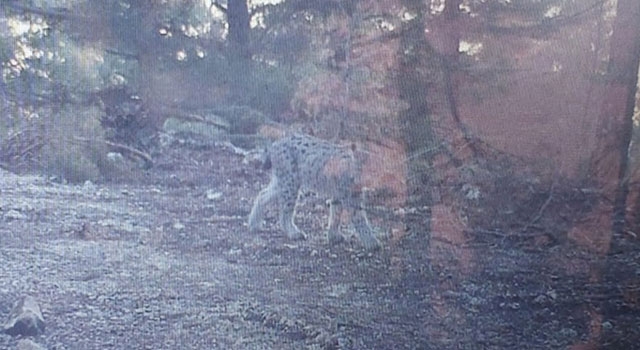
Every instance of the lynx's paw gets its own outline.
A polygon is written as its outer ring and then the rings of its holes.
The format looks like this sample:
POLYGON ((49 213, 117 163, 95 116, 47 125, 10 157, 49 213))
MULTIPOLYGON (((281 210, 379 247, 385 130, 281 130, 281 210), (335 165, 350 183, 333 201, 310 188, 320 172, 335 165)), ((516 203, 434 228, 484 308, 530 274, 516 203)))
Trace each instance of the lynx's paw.
POLYGON ((361 240, 363 246, 366 251, 376 251, 382 248, 382 245, 378 239, 374 237, 363 239, 362 237, 361 240))
POLYGON ((328 241, 330 245, 335 245, 343 243, 346 240, 344 236, 338 232, 329 232, 328 235, 328 241))
POLYGON ((306 240, 307 238, 307 236, 305 232, 301 230, 294 226, 294 228, 287 231, 287 235, 290 240, 306 240))
POLYGON ((248 227, 250 232, 253 233, 264 230, 264 224, 263 220, 259 219, 252 213, 249 217, 248 222, 248 227))

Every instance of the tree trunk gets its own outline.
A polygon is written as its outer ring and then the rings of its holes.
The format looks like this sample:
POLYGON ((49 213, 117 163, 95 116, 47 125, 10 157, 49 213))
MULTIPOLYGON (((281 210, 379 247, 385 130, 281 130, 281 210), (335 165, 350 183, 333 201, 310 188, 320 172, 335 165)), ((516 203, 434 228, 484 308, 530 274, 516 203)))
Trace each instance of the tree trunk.
POLYGON ((229 41, 232 46, 239 51, 240 55, 244 57, 250 57, 249 43, 250 23, 250 16, 248 8, 247 0, 229 0, 227 8, 228 36, 229 41))
MULTIPOLYGON (((437 148, 438 141, 432 126, 432 113, 428 105, 429 85, 432 79, 427 73, 432 53, 428 51, 430 46, 425 33, 425 17, 428 11, 423 0, 402 0, 401 4, 413 18, 404 24, 398 52, 399 71, 397 77, 399 96, 409 107, 403 114, 403 124, 406 148, 408 155, 408 179, 409 205, 417 207, 429 206, 429 217, 417 227, 416 222, 407 221, 408 230, 424 234, 421 239, 428 240, 425 260, 434 266, 446 266, 459 271, 461 277, 472 271, 473 253, 468 247, 464 247, 466 224, 460 220, 461 216, 454 197, 445 189, 439 189, 439 177, 444 175, 434 165, 443 155, 424 151, 437 148)), ((463 317, 456 319, 457 325, 447 324, 435 331, 446 337, 455 335, 445 335, 451 327, 464 328, 468 320, 463 317)), ((455 289, 456 278, 442 283, 437 282, 436 290, 438 297, 447 290, 455 289)), ((443 302, 442 308, 453 314, 462 312, 457 305, 443 302)))
POLYGON ((404 132, 406 137, 407 149, 410 154, 418 152, 428 144, 433 138, 429 118, 430 112, 427 102, 428 86, 427 81, 420 72, 426 56, 425 49, 428 45, 424 36, 425 27, 423 17, 427 10, 422 1, 410 0, 401 1, 410 12, 417 14, 415 18, 405 24, 404 34, 401 38, 399 54, 399 63, 398 86, 400 98, 409 104, 409 108, 404 114, 404 132))
MULTIPOLYGON (((630 349, 638 345, 637 314, 640 304, 640 278, 637 274, 638 263, 636 253, 640 247, 640 240, 626 234, 626 223, 632 225, 635 220, 628 220, 632 216, 637 215, 639 194, 635 191, 630 193, 628 180, 629 150, 633 127, 633 119, 640 61, 640 0, 618 0, 616 17, 612 33, 609 72, 611 76, 601 118, 611 118, 611 131, 605 137, 603 146, 609 146, 618 153, 610 154, 612 171, 610 177, 617 176, 617 185, 615 189, 612 234, 604 271, 603 287, 607 295, 601 306, 603 313, 603 321, 615 326, 603 329, 600 344, 601 348, 630 349), (626 207, 629 202, 632 207, 626 207)), ((600 171, 604 176, 609 174, 604 171, 600 171)))
POLYGON ((457 125, 463 129, 458 111, 457 101, 458 83, 457 74, 459 59, 459 47, 461 35, 459 25, 460 10, 459 9, 462 0, 451 0, 446 1, 444 11, 442 15, 445 23, 446 32, 444 36, 443 49, 444 68, 445 90, 450 113, 457 125))
POLYGON ((635 105, 636 88, 638 80, 638 69, 640 62, 640 3, 636 0, 618 0, 617 16, 614 23, 614 31, 611 38, 611 49, 609 67, 611 78, 608 89, 608 95, 603 110, 602 118, 614 118, 614 132, 611 136, 611 143, 619 152, 619 164, 616 164, 618 185, 615 200, 615 211, 616 217, 614 223, 615 232, 620 232, 623 228, 628 190, 628 183, 625 179, 628 171, 629 148, 633 129, 633 116, 635 105))
POLYGON ((632 129, 632 121, 638 65, 638 47, 640 2, 636 0, 619 0, 617 14, 611 39, 610 62, 608 78, 599 118, 599 131, 596 148, 591 157, 591 174, 603 198, 582 225, 576 226, 570 234, 574 240, 595 251, 605 255, 609 252, 615 220, 617 229, 621 229, 620 216, 624 214, 627 189, 625 180, 628 152, 632 129))
POLYGON ((602 198, 584 220, 573 228, 569 234, 577 243, 601 255, 604 259, 603 264, 594 264, 590 274, 593 282, 600 282, 601 292, 605 296, 593 305, 590 340, 582 348, 630 349, 636 346, 638 339, 630 336, 638 331, 627 327, 636 327, 627 307, 627 290, 637 294, 638 278, 634 270, 632 251, 624 249, 630 247, 629 242, 625 245, 623 232, 628 188, 628 184, 625 180, 628 163, 628 151, 633 126, 632 122, 640 52, 640 0, 618 0, 610 46, 610 58, 607 84, 599 118, 600 126, 596 149, 592 155, 591 168, 592 178, 599 188, 602 198), (601 327, 605 323, 613 325, 613 327, 601 327))

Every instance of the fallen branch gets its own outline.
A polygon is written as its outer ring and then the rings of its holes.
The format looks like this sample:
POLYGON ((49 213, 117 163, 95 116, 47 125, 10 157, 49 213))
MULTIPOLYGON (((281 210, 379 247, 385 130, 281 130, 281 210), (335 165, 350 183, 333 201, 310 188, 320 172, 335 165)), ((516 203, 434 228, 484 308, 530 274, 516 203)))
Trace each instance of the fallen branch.
POLYGON ((130 154, 137 157, 141 159, 145 162, 145 167, 153 167, 153 160, 151 156, 146 153, 139 150, 126 145, 112 142, 105 140, 97 140, 89 139, 81 137, 74 137, 76 140, 87 143, 96 142, 101 142, 114 150, 130 154))
POLYGON ((203 219, 203 221, 213 223, 233 222, 242 221, 246 219, 244 217, 236 216, 215 216, 205 219, 203 219))
POLYGON ((36 128, 28 127, 16 132, 11 133, 6 140, 0 143, 0 159, 13 164, 31 160, 35 157, 39 150, 44 147, 44 143, 39 136, 42 134, 38 132, 36 128))
POLYGON ((540 219, 547 206, 548 206, 551 201, 553 197, 553 192, 555 185, 556 181, 552 182, 551 186, 549 190, 549 196, 540 208, 536 216, 529 221, 520 231, 522 233, 526 232, 529 228, 530 227, 540 219))
POLYGON ((18 11, 22 13, 27 13, 39 15, 45 17, 59 19, 67 19, 71 17, 69 11, 65 8, 52 8, 36 7, 27 5, 17 2, 4 2, 3 5, 13 10, 18 11))

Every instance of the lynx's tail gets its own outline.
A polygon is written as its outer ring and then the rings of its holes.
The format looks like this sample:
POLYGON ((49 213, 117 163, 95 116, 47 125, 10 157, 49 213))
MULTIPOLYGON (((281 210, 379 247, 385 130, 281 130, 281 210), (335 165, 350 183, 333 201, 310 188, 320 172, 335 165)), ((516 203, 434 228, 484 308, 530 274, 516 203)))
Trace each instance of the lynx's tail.
POLYGON ((271 158, 268 151, 267 153, 265 150, 265 155, 264 160, 262 166, 264 170, 270 170, 272 166, 272 163, 271 158))

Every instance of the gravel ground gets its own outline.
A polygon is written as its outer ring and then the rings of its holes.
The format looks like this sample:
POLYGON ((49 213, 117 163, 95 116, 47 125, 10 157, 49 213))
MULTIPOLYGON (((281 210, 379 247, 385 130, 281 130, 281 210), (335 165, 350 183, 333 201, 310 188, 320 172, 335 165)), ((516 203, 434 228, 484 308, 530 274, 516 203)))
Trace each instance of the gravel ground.
MULTIPOLYGON (((229 147, 220 145, 198 149, 175 146, 158 157, 155 167, 126 183, 67 185, 52 182, 37 176, 19 176, 0 170, 0 316, 7 315, 21 295, 32 295, 39 301, 46 323, 46 333, 31 339, 47 349, 495 349, 563 349, 589 339, 592 310, 602 306, 587 273, 567 274, 566 269, 548 264, 555 256, 570 254, 587 265, 594 257, 561 244, 548 249, 524 249, 500 239, 470 240, 476 261, 473 273, 457 272, 455 262, 429 256, 427 233, 414 232, 397 241, 385 240, 381 252, 363 253, 355 237, 340 246, 328 246, 323 234, 314 234, 305 242, 291 242, 277 230, 272 217, 265 232, 250 235, 244 223, 254 197, 268 180, 268 174, 243 161, 243 156, 229 147)), ((300 225, 308 232, 321 232, 327 213, 320 199, 308 198, 298 213, 300 225)), ((626 301, 626 322, 638 325, 637 306, 626 301)), ((18 338, 0 334, 0 349, 16 349, 18 338)), ((621 325, 602 319, 604 330, 621 325)), ((417 210, 413 220, 429 220, 417 210)), ((638 334, 625 333, 631 345, 638 334)))

